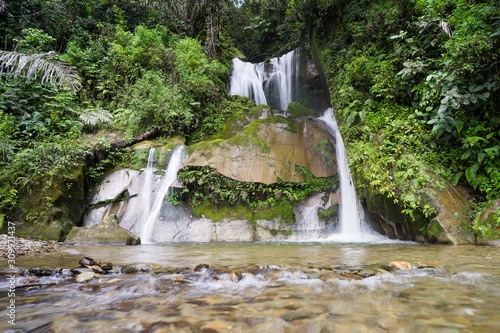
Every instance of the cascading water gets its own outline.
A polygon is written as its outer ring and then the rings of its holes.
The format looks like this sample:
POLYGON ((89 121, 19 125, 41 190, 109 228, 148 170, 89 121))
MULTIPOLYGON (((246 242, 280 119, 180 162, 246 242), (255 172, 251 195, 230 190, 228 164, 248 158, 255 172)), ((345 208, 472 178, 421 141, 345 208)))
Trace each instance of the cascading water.
POLYGON ((300 62, 296 58, 296 52, 298 59, 298 54, 296 51, 292 51, 279 58, 272 58, 270 61, 272 68, 269 78, 265 83, 265 92, 276 94, 279 98, 275 98, 277 107, 282 111, 286 111, 289 103, 293 101, 294 97, 294 87, 296 84, 296 78, 298 78, 297 64, 300 62))
POLYGON ((145 225, 151 213, 151 209, 153 205, 153 197, 154 173, 156 169, 154 165, 156 161, 155 155, 156 149, 151 147, 148 157, 146 170, 145 168, 144 173, 144 181, 142 189, 140 196, 140 201, 139 207, 143 207, 143 211, 141 215, 141 225, 145 225))
POLYGON ((152 237, 156 222, 160 213, 164 200, 172 186, 177 179, 177 174, 187 157, 187 156, 184 146, 178 146, 173 151, 164 177, 159 191, 155 198, 154 202, 147 218, 141 227, 142 230, 140 235, 142 243, 149 243, 153 242, 153 237, 152 237))
POLYGON ((232 77, 231 77, 229 93, 232 95, 246 96, 253 100, 257 105, 262 104, 267 104, 267 100, 263 88, 263 83, 267 77, 264 68, 264 63, 252 64, 254 63, 244 62, 237 58, 232 60, 233 70, 232 77))
POLYGON ((296 96, 295 90, 297 89, 299 76, 299 54, 298 50, 294 50, 278 58, 273 58, 269 61, 270 65, 270 73, 267 73, 264 62, 256 64, 244 62, 236 58, 232 61, 233 68, 229 91, 230 95, 238 95, 245 96, 253 100, 257 104, 268 104, 274 108, 285 112, 289 103, 293 101, 296 96))
POLYGON ((380 239, 381 235, 375 235, 373 231, 368 226, 365 221, 361 207, 357 198, 351 175, 348 166, 348 162, 344 144, 332 108, 328 108, 320 119, 326 126, 326 127, 335 138, 336 140, 335 146, 337 159, 337 165, 340 181, 340 194, 341 198, 339 219, 340 229, 340 234, 330 236, 332 240, 337 240, 357 242, 362 241, 371 240, 375 237, 380 239))

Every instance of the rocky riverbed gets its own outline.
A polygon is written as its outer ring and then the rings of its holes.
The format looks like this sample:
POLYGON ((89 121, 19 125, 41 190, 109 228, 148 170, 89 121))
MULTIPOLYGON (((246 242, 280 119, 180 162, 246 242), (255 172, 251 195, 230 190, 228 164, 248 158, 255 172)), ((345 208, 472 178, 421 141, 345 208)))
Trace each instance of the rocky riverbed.
POLYGON ((67 247, 68 245, 56 242, 57 241, 48 241, 27 239, 18 237, 12 237, 6 234, 0 234, 0 258, 7 258, 9 253, 9 247, 14 247, 16 256, 23 256, 44 253, 60 251, 58 250, 63 246, 67 247))
MULTIPOLYGON (((47 331, 58 332, 221 332, 495 332, 500 326, 498 284, 500 280, 500 269, 495 248, 426 246, 401 244, 380 245, 346 244, 300 244, 291 243, 209 244, 176 244, 129 246, 75 246, 52 253, 20 257, 15 273, 0 265, 0 290, 6 290, 15 274, 16 329, 26 332, 47 331)), ((9 301, 7 293, 0 293, 0 301, 9 301)), ((0 322, 0 331, 9 327, 0 322)), ((0 310, 0 316, 5 316, 6 310, 0 310)))

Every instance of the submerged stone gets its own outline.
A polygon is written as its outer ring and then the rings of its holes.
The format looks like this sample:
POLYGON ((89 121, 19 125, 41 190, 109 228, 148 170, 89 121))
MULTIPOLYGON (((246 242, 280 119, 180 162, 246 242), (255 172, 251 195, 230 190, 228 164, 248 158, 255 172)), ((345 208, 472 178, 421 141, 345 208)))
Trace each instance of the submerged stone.
POLYGON ((95 273, 91 272, 86 272, 78 275, 75 280, 77 283, 81 283, 86 282, 94 278, 95 277, 95 273))
POLYGON ((147 273, 151 272, 154 268, 154 265, 150 264, 133 264, 122 268, 121 272, 124 274, 132 274, 143 273, 147 273))

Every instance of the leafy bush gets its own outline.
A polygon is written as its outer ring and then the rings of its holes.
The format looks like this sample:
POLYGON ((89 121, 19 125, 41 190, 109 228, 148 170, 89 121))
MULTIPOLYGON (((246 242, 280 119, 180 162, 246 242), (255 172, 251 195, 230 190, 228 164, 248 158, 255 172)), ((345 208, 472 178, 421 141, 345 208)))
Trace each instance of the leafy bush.
POLYGON ((120 94, 117 112, 117 120, 119 124, 128 130, 130 134, 137 135, 142 133, 155 127, 160 129, 168 135, 181 134, 190 126, 193 120, 193 115, 188 105, 189 100, 185 100, 178 85, 171 84, 162 73, 148 71, 139 79, 120 94))

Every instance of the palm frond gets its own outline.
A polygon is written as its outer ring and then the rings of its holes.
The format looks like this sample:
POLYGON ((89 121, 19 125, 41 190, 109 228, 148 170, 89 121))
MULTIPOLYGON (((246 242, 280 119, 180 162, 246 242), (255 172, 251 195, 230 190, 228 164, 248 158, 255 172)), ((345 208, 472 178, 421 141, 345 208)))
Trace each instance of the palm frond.
POLYGON ((80 77, 76 72, 76 68, 66 63, 61 62, 54 59, 55 52, 53 51, 46 53, 40 53, 28 55, 22 53, 0 50, 0 78, 4 70, 8 77, 12 76, 15 78, 20 76, 25 78, 28 81, 41 75, 41 83, 47 82, 56 83, 62 86, 69 86, 74 93, 81 88, 80 77))
POLYGON ((0 0, 0 12, 4 11, 7 6, 7 4, 4 0, 0 0))

